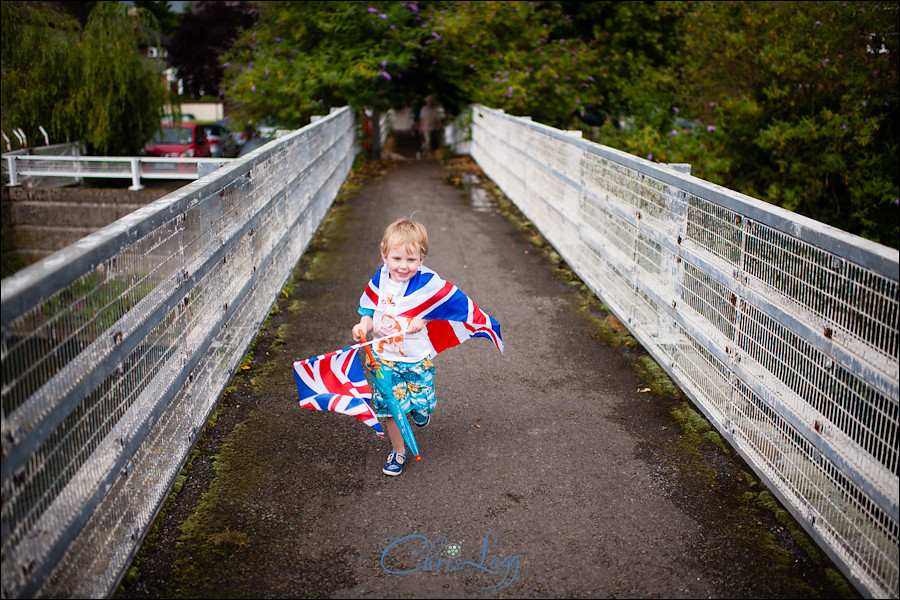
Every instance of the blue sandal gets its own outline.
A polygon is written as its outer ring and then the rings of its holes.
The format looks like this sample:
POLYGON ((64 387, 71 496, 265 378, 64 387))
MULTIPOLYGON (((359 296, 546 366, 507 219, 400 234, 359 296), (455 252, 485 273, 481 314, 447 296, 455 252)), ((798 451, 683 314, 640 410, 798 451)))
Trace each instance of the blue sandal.
POLYGON ((387 461, 383 468, 383 473, 390 476, 396 476, 401 474, 405 461, 406 455, 404 454, 400 455, 393 451, 392 451, 388 457, 387 461))

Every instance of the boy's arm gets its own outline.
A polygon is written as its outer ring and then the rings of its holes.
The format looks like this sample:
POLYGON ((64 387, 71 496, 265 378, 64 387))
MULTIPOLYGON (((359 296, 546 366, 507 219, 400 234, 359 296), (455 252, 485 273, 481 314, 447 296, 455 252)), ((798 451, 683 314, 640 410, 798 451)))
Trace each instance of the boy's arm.
POLYGON ((363 314, 360 319, 359 323, 353 327, 352 332, 353 338, 359 341, 363 341, 369 330, 373 329, 374 325, 374 321, 372 315, 368 314, 363 314))

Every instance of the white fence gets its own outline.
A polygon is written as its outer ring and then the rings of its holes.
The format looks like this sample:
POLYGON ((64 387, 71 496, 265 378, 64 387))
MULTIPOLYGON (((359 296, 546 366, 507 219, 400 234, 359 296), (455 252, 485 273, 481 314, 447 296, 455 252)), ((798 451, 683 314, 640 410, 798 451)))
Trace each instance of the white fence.
POLYGON ((578 132, 564 132, 477 105, 446 136, 457 152, 469 153, 623 323, 743 457, 861 592, 873 597, 898 597, 898 382, 898 252, 658 164, 580 139, 578 132))
POLYGON ((115 589, 215 406, 349 172, 357 152, 354 114, 347 107, 270 143, 2 281, 2 597, 105 597, 115 589))
POLYGON ((2 155, 4 163, 4 174, 8 176, 10 186, 19 185, 30 179, 66 178, 72 182, 79 182, 86 178, 105 178, 132 179, 130 190, 142 190, 141 179, 192 180, 200 178, 233 160, 224 158, 129 157, 65 156, 49 156, 10 152, 2 155))
POLYGON ((2 161, 0 167, 4 176, 8 181, 11 177, 16 180, 16 184, 38 185, 42 187, 60 187, 78 183, 82 179, 70 175, 58 176, 53 175, 49 176, 43 174, 32 177, 24 174, 18 175, 10 172, 10 165, 15 165, 18 158, 14 157, 43 156, 68 157, 80 157, 83 151, 80 143, 61 143, 50 145, 40 146, 12 151, 2 154, 2 161))

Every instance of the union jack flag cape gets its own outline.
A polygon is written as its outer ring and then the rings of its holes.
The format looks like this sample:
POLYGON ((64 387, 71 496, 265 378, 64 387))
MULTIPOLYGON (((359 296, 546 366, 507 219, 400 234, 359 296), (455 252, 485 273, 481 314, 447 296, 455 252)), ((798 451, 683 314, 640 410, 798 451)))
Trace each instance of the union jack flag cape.
POLYGON ((369 403, 372 398, 372 392, 365 377, 358 356, 358 350, 365 344, 358 344, 326 354, 294 363, 294 373, 300 397, 299 406, 319 410, 329 410, 355 417, 373 429, 380 437, 384 437, 384 432, 369 403))
MULTIPOLYGON (((432 356, 474 337, 486 337, 502 352, 503 346, 499 323, 484 312, 453 284, 444 280, 434 271, 421 265, 416 273, 401 289, 400 298, 394 298, 398 316, 426 319, 425 331, 432 349, 432 356)), ((360 308, 373 310, 377 308, 381 291, 390 274, 385 264, 372 277, 360 299, 360 308)))
MULTIPOLYGON (((398 305, 398 316, 425 319, 427 336, 434 355, 474 337, 486 337, 502 352, 503 348, 499 323, 481 310, 452 283, 447 282, 427 267, 420 266, 415 276, 408 281, 395 301, 398 305)), ((389 338, 381 338, 294 363, 294 372, 300 398, 300 406, 318 410, 329 410, 353 416, 369 426, 382 438, 384 433, 378 420, 371 408, 372 391, 365 377, 358 355, 360 348, 389 338)), ((379 291, 389 275, 385 265, 371 278, 360 300, 360 308, 375 309, 379 300, 379 291)))

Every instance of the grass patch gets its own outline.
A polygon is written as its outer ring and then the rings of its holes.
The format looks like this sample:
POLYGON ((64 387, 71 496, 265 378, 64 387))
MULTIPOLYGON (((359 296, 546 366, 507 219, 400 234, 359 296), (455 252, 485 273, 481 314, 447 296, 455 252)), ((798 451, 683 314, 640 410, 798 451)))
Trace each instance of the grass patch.
POLYGON ((650 388, 650 392, 659 396, 671 398, 677 400, 683 398, 682 392, 671 379, 663 368, 651 357, 647 354, 643 354, 636 359, 635 364, 635 368, 645 385, 650 388))
POLYGON ((816 565, 824 565, 824 557, 813 542, 796 522, 787 510, 783 509, 774 496, 768 490, 763 490, 759 494, 756 500, 757 504, 762 508, 772 513, 781 526, 786 529, 797 544, 816 565))
MULTIPOLYGON (((132 585, 141 579, 141 567, 147 555, 159 542, 161 527, 169 513, 173 508, 179 494, 182 490, 195 460, 200 454, 198 447, 205 440, 221 413, 221 401, 211 415, 204 427, 203 432, 185 464, 175 479, 171 490, 162 508, 145 536, 141 546, 123 580, 113 595, 117 598, 122 596, 125 585, 132 585)), ((230 386, 226 391, 223 397, 234 391, 234 386, 230 386)))
POLYGON ((269 471, 273 466, 257 459, 258 451, 269 439, 265 432, 276 424, 267 421, 261 422, 251 415, 251 419, 235 426, 222 445, 220 452, 212 459, 215 474, 207 492, 203 494, 189 516, 181 525, 168 591, 172 597, 198 597, 204 595, 204 590, 222 589, 222 580, 237 576, 233 569, 226 568, 230 561, 249 547, 252 540, 266 537, 266 525, 246 518, 254 513, 241 508, 244 500, 258 495, 258 484, 267 480, 269 471))
POLYGON ((239 547, 243 547, 249 545, 249 537, 246 533, 234 531, 226 527, 222 532, 212 535, 209 539, 213 546, 218 546, 222 545, 239 547))
POLYGON ((687 437, 696 443, 703 444, 709 444, 717 448, 725 455, 730 455, 730 451, 720 436, 717 432, 702 414, 694 410, 687 402, 683 402, 680 406, 674 407, 671 411, 672 416, 681 427, 687 437))

